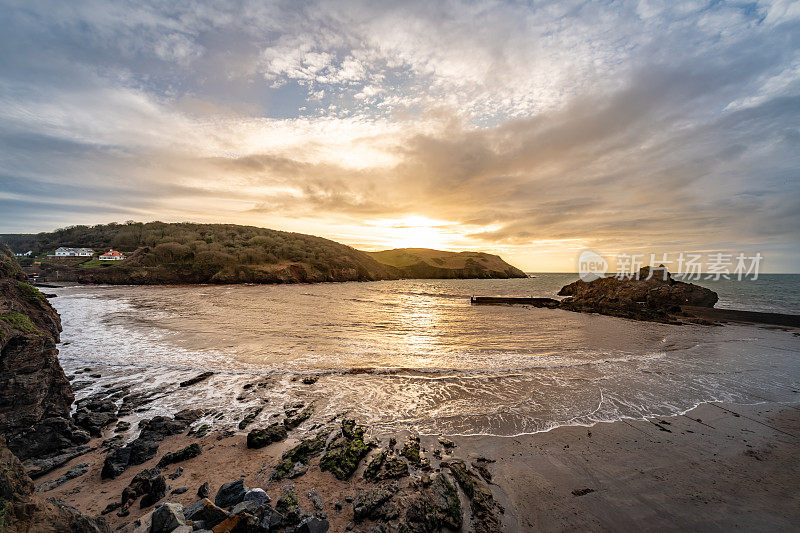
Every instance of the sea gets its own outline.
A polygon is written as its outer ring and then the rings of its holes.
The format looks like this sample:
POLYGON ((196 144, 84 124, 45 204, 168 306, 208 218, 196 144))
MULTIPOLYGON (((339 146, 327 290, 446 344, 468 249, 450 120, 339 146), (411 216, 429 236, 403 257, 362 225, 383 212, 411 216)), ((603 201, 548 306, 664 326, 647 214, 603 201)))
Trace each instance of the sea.
MULTIPOLYGON (((422 434, 511 436, 545 431, 564 425, 590 425, 604 421, 680 414, 704 402, 797 403, 800 398, 800 338, 796 332, 748 325, 671 325, 524 306, 475 306, 469 302, 472 295, 556 296, 560 287, 577 279, 577 274, 532 273, 527 279, 491 280, 409 280, 291 285, 75 286, 45 290, 57 294, 51 301, 62 317, 60 359, 80 398, 123 385, 152 399, 130 416, 144 418, 192 407, 209 413, 199 422, 233 432, 245 413, 259 411, 254 427, 277 420, 289 405, 314 404, 314 414, 307 428, 346 412, 379 432, 409 431, 422 434), (214 376, 195 385, 180 387, 179 383, 209 370, 214 376), (261 395, 248 393, 259 383, 261 395)), ((800 314, 800 275, 762 275, 756 280, 697 280, 721 295, 717 307, 800 314)))

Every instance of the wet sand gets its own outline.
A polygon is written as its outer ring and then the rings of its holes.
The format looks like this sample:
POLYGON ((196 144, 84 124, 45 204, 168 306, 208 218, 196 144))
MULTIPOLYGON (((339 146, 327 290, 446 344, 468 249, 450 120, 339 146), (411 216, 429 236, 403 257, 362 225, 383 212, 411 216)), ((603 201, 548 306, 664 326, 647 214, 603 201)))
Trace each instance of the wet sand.
MULTIPOLYGON (((456 445, 449 456, 468 461, 483 457, 496 461, 486 465, 492 476, 494 498, 506 508, 502 520, 504 531, 654 531, 673 530, 718 531, 736 529, 752 531, 797 530, 800 526, 800 404, 768 404, 754 405, 704 404, 683 415, 656 419, 602 423, 589 427, 563 427, 544 433, 514 437, 453 437, 456 445)), ((199 440, 203 448, 202 456, 165 468, 164 474, 171 474, 182 466, 184 474, 171 482, 171 489, 189 487, 186 493, 165 498, 187 505, 197 500, 196 491, 203 482, 210 482, 212 499, 220 485, 243 476, 249 487, 263 487, 275 501, 283 485, 294 482, 302 507, 310 512, 314 508, 305 494, 314 487, 321 493, 332 531, 343 531, 352 518, 352 504, 344 502, 347 496, 354 496, 365 483, 362 477, 365 460, 350 481, 342 482, 316 468, 316 458, 307 474, 294 480, 269 483, 269 473, 283 452, 297 442, 293 439, 258 450, 246 449, 245 432, 218 440, 213 433, 201 439, 182 435, 164 440, 155 459, 129 469, 116 480, 100 480, 104 454, 97 450, 76 459, 35 483, 59 477, 73 464, 90 462, 88 473, 44 494, 64 501, 90 514, 100 514, 107 504, 116 501, 135 474, 154 465, 163 454, 199 440), (334 509, 335 500, 345 504, 341 513, 334 509)), ((136 502, 129 517, 105 516, 113 528, 147 515, 153 507, 141 510, 136 502)), ((421 437, 435 470, 439 463, 430 454, 437 445, 435 436, 421 437)), ((357 524, 355 530, 369 531, 368 522, 357 524)), ((100 438, 91 443, 98 447, 100 438)), ((468 519, 463 529, 469 531, 468 519)))

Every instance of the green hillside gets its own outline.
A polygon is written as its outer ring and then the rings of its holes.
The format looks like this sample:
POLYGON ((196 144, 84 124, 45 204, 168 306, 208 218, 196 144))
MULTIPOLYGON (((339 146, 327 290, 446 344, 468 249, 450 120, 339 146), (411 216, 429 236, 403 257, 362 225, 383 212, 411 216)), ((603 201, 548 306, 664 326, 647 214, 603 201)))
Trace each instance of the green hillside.
POLYGON ((132 223, 89 226, 75 226, 37 234, 6 234, 0 236, 15 252, 33 251, 34 259, 23 258, 22 262, 48 280, 75 281, 87 283, 137 284, 178 283, 285 283, 339 281, 362 281, 407 278, 516 277, 525 275, 494 255, 469 252, 459 253, 420 249, 395 250, 373 253, 364 252, 321 237, 241 225, 177 223, 132 223), (124 261, 104 262, 91 257, 54 258, 46 256, 61 246, 87 248, 102 252, 112 248, 128 255, 124 261))
POLYGON ((400 269, 402 276, 410 278, 503 278, 526 277, 525 273, 502 260, 499 256, 480 252, 451 252, 420 248, 402 248, 377 252, 371 252, 370 255, 382 263, 400 269))

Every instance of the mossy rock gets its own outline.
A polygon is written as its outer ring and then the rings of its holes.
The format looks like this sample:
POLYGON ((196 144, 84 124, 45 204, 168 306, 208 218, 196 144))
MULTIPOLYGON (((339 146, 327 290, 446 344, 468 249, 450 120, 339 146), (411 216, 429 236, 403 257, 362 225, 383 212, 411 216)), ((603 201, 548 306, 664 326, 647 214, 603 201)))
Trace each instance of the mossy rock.
POLYGON ((43 333, 38 329, 27 315, 23 313, 12 311, 0 317, 0 319, 7 323, 12 328, 26 333, 40 335, 43 333))
POLYGON ((363 439, 365 428, 356 425, 355 421, 346 419, 342 423, 342 433, 328 447, 327 451, 320 461, 321 470, 330 472, 339 480, 348 480, 358 467, 359 463, 369 452, 370 446, 365 443, 363 439))
POLYGON ((295 429, 297 427, 309 418, 312 414, 314 409, 314 405, 310 405, 304 409, 300 412, 296 414, 292 411, 287 411, 287 417, 283 423, 285 427, 289 430, 295 429))
POLYGON ((256 449, 262 448, 270 444, 281 441, 287 438, 287 429, 281 424, 275 423, 263 429, 256 429, 251 431, 247 437, 247 448, 256 449))
POLYGON ((390 455, 389 450, 384 450, 372 459, 368 465, 364 473, 364 479, 375 482, 388 479, 394 479, 406 476, 409 474, 408 464, 401 458, 390 455))
POLYGON ((324 450, 327 439, 331 431, 323 431, 313 438, 303 440, 297 445, 283 454, 280 462, 271 475, 272 479, 279 480, 288 477, 295 469, 297 462, 307 466, 311 458, 317 456, 324 450))
POLYGON ((404 445, 400 452, 401 455, 407 459, 413 464, 421 464, 420 444, 417 440, 409 439, 404 445))

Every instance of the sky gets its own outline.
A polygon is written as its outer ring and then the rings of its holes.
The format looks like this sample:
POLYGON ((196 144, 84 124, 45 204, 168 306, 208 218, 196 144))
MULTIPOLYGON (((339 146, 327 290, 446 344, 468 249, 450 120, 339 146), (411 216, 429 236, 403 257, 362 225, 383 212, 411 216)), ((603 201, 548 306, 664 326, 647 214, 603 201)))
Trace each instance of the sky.
POLYGON ((366 250, 411 246, 494 252, 527 271, 573 271, 580 251, 592 250, 600 254, 762 253, 762 272, 800 272, 800 2, 590 1, 286 1, 121 2, 0 0, 0 223, 1 233, 47 231, 70 225, 152 220, 238 223, 320 235, 366 250))

